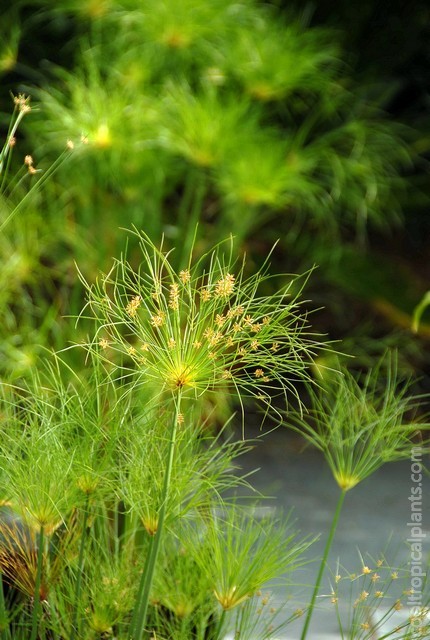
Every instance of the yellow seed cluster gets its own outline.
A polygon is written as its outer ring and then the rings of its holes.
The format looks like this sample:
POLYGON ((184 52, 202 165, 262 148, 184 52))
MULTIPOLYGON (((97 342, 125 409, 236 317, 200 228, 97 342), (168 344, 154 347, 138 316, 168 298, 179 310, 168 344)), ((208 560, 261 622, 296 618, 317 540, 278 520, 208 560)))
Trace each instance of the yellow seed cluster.
POLYGON ((179 306, 179 285, 176 283, 174 283, 170 285, 169 301, 169 307, 173 310, 178 310, 179 306))
POLYGON ((37 173, 37 169, 34 167, 34 163, 33 159, 31 155, 26 155, 24 159, 24 163, 28 168, 28 172, 33 175, 33 174, 37 173))
POLYGON ((222 327, 224 325, 226 321, 226 317, 225 316, 221 314, 217 314, 215 321, 215 323, 218 327, 222 327))
POLYGON ((14 103, 16 107, 18 107, 19 111, 23 113, 27 113, 31 111, 31 108, 29 104, 28 105, 30 98, 28 95, 27 97, 23 94, 19 94, 19 95, 14 97, 14 103))
POLYGON ((151 315, 151 324, 153 327, 158 328, 162 327, 165 321, 165 316, 164 312, 160 311, 156 314, 151 315))
POLYGON ((190 281, 191 277, 190 272, 188 269, 184 269, 186 270, 181 270, 179 274, 179 277, 183 284, 185 284, 190 281))
POLYGON ((232 307, 228 310, 227 315, 227 319, 232 319, 242 315, 244 312, 244 307, 242 306, 235 306, 237 307, 232 307))
POLYGON ((132 318, 136 316, 138 308, 140 307, 141 302, 141 298, 138 294, 132 298, 132 299, 127 305, 126 310, 127 314, 132 318))
POLYGON ((208 343, 211 347, 215 346, 219 343, 223 336, 221 332, 217 331, 215 331, 212 329, 207 329, 204 333, 204 337, 207 339, 208 343))
POLYGON ((228 273, 225 276, 217 281, 215 287, 215 296, 218 297, 226 298, 231 296, 234 289, 235 277, 228 273))
POLYGON ((211 296, 211 292, 206 288, 202 288, 200 291, 200 295, 202 302, 206 302, 210 300, 211 296))

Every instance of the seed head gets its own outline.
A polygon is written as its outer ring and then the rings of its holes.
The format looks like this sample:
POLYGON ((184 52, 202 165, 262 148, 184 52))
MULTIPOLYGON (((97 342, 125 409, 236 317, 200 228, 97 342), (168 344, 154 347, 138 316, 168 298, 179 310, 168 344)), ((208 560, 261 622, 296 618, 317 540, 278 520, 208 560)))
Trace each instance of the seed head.
MULTIPOLYGON (((123 260, 118 261, 108 276, 102 279, 91 292, 89 304, 96 314, 114 354, 131 355, 136 364, 136 372, 142 385, 148 378, 159 383, 159 389, 192 391, 200 394, 219 385, 224 388, 230 386, 240 393, 260 397, 261 385, 273 380, 273 393, 296 392, 293 384, 287 381, 293 377, 307 377, 306 365, 297 354, 310 355, 312 341, 300 337, 304 323, 295 312, 296 301, 286 296, 284 291, 270 297, 259 295, 259 284, 264 279, 260 272, 246 280, 243 273, 244 265, 234 276, 231 262, 227 266, 217 250, 193 266, 176 273, 168 258, 144 236, 140 236, 144 260, 137 273, 123 260), (282 359, 276 355, 274 345, 282 347, 282 359), (129 352, 130 343, 134 344, 139 353, 129 352), (138 354, 145 351, 145 360, 138 354), (287 353, 295 353, 290 359, 287 353)), ((265 405, 272 399, 264 393, 265 405)), ((127 358, 128 375, 130 370, 127 358)))
POLYGON ((131 301, 130 301, 126 307, 126 311, 129 316, 133 318, 137 315, 137 310, 140 306, 141 302, 141 298, 139 295, 135 295, 131 301))
POLYGON ((190 271, 187 269, 183 270, 181 270, 179 274, 180 280, 181 280, 183 284, 185 284, 189 282, 191 278, 190 271))
POLYGON ((216 282, 215 289, 215 296, 223 298, 227 298, 231 296, 234 290, 235 276, 228 273, 216 282))
POLYGON ((178 310, 179 306, 179 285, 176 283, 172 283, 170 286, 169 303, 169 307, 173 310, 178 310))
POLYGON ((206 288, 204 288, 200 290, 200 297, 202 302, 206 302, 210 300, 212 296, 211 297, 211 292, 206 288))
POLYGON ((164 312, 160 311, 158 313, 151 316, 151 325, 156 328, 158 328, 162 327, 165 321, 165 316, 164 312))

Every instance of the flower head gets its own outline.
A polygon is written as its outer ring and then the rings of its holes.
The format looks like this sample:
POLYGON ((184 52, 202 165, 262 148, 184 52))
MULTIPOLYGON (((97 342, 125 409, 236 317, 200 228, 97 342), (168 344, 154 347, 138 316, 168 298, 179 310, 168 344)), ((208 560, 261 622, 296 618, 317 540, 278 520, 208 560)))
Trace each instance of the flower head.
MULTIPOLYGON (((370 475, 385 463, 410 458, 415 445, 414 438, 420 432, 424 432, 430 428, 428 423, 411 420, 412 415, 423 402, 424 397, 408 396, 409 384, 398 379, 395 358, 390 356, 380 361, 378 366, 358 378, 346 370, 338 377, 336 383, 317 394, 313 393, 314 406, 306 418, 290 416, 293 428, 299 431, 305 438, 322 451, 337 483, 343 491, 348 491, 370 475)), ((420 446, 422 452, 429 450, 430 441, 421 439, 420 446)), ((365 575, 372 571, 365 565, 362 570, 365 575)))
POLYGON ((269 297, 259 295, 259 284, 268 277, 262 271, 247 279, 244 274, 245 264, 226 263, 219 249, 176 273, 167 255, 153 246, 147 237, 140 235, 143 262, 136 273, 124 260, 117 261, 108 276, 104 277, 90 290, 89 303, 99 323, 104 339, 110 342, 109 358, 116 352, 127 356, 126 364, 118 362, 119 366, 129 367, 131 357, 139 383, 154 380, 161 389, 199 394, 222 385, 244 394, 268 398, 275 393, 295 391, 290 378, 306 377, 309 357, 317 343, 304 335, 306 320, 297 313, 297 299, 289 293, 289 287, 269 297), (145 344, 145 356, 142 361, 141 346, 145 344))

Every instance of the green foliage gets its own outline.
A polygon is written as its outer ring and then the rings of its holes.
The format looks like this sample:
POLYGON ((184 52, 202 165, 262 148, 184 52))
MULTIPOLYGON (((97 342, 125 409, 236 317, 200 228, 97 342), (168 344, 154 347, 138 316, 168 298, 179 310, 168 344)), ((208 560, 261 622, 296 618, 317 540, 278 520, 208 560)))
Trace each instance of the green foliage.
MULTIPOLYGON (((357 381, 353 375, 346 370, 335 379, 331 378, 328 389, 323 383, 320 394, 312 394, 312 407, 308 419, 300 420, 300 426, 292 425, 301 432, 308 441, 322 451, 337 483, 342 491, 348 491, 377 470, 381 466, 387 462, 411 458, 416 436, 430 427, 428 423, 415 420, 414 412, 424 402, 422 397, 414 397, 408 394, 408 383, 404 381, 401 388, 398 378, 396 362, 390 360, 381 362, 366 374, 365 380, 357 381)), ((419 444, 423 451, 428 450, 428 440, 419 444)))
MULTIPOLYGON (((278 387, 265 392, 266 413, 274 414, 270 399, 275 391, 290 392, 289 372, 306 375, 306 352, 296 327, 303 323, 285 293, 261 296, 257 293, 267 277, 264 271, 245 279, 243 262, 238 264, 219 247, 176 275, 167 254, 140 235, 143 263, 135 273, 122 256, 109 273, 108 289, 91 288, 87 305, 97 311, 96 340, 85 346, 88 354, 87 372, 76 373, 55 356, 45 371, 35 372, 27 386, 2 385, 0 455, 0 571, 13 597, 3 603, 4 638, 26 636, 46 640, 53 634, 64 639, 107 637, 142 639, 150 636, 182 639, 221 640, 232 626, 239 633, 269 640, 276 631, 302 614, 288 609, 277 617, 258 592, 274 580, 283 583, 294 568, 302 565, 312 539, 300 537, 286 518, 266 516, 237 500, 236 493, 253 490, 235 462, 252 444, 226 437, 227 431, 213 432, 200 399, 222 380, 236 391, 257 394, 265 372, 247 376, 246 370, 269 358, 278 387), (230 353, 223 334, 213 343, 213 331, 224 332, 230 309, 245 335, 240 341, 259 340, 258 348, 247 355, 234 351, 230 377, 223 375, 230 353), (151 362, 139 361, 127 346, 132 335, 145 343, 151 362), (204 359, 191 359, 187 342, 201 338, 208 352, 204 359), (104 353, 113 344, 99 335, 98 327, 115 342, 122 358, 116 363, 104 353), (173 350, 166 330, 176 332, 173 350), (215 348, 221 365, 208 356, 215 348), (258 331, 244 330, 259 323, 258 331), (265 354, 265 337, 271 345, 265 354)), ((405 423, 403 416, 421 399, 407 396, 408 386, 399 389, 396 368, 389 365, 387 383, 383 383, 382 365, 358 383, 348 372, 332 380, 310 415, 315 423, 290 414, 289 420, 324 453, 342 491, 303 630, 305 637, 345 493, 381 465, 411 455, 413 434, 428 427, 424 422, 405 423)))
MULTIPOLYGON (((373 228, 385 233, 401 221, 402 168, 411 164, 410 132, 388 119, 349 74, 335 32, 307 26, 305 19, 252 0, 183 1, 23 0, 7 10, 1 24, 0 69, 4 86, 22 81, 11 73, 23 73, 27 91, 39 101, 37 110, 17 91, 12 118, 4 118, 0 167, 0 639, 44 640, 131 639, 220 640, 231 630, 240 638, 268 640, 305 611, 273 608, 259 589, 303 563, 311 538, 301 538, 286 518, 260 517, 258 509, 244 508, 237 496, 238 490, 260 504, 236 460, 254 444, 230 438, 227 426, 219 428, 232 403, 241 405, 243 433, 250 398, 262 403, 265 416, 278 421, 286 404, 293 427, 324 453, 341 492, 301 636, 305 638, 346 492, 385 463, 410 456, 416 434, 429 428, 419 412, 424 399, 400 384, 396 366, 372 366, 380 345, 360 337, 358 367, 371 365, 367 376, 338 375, 335 357, 308 326, 308 304, 300 299, 307 276, 271 276, 267 253, 286 270, 309 274, 316 262, 322 266, 316 299, 324 304, 333 299, 320 282, 373 305, 405 328, 421 291, 401 295, 385 262, 369 262, 357 246, 373 228), (126 252, 111 263, 123 243, 120 227, 132 228, 126 252), (321 394, 312 390, 313 376, 320 374, 321 394), (303 381, 314 404, 307 414, 303 381), (38 63, 38 37, 48 62, 38 63), (297 401, 301 414, 291 414, 291 400, 297 401), (35 43, 25 65, 25 46, 35 43), (60 350, 64 361, 47 353, 60 350)), ((372 603, 365 597, 347 622, 354 637, 370 637, 366 616, 380 601, 374 589, 372 603)), ((404 624, 404 638, 425 636, 425 606, 418 619, 404 624)), ((410 336, 400 365, 412 371, 419 345, 410 336)), ((349 302, 337 299, 337 321, 349 325, 349 302)), ((391 346, 406 341, 391 334, 380 341, 391 346)), ((418 326, 426 298, 414 314, 418 326)))
POLYGON ((4 580, 27 605, 16 611, 13 602, 4 604, 12 609, 5 628, 15 635, 26 631, 36 638, 48 638, 51 632, 63 638, 93 638, 102 633, 122 638, 139 637, 148 625, 157 634, 185 638, 188 632, 207 639, 207 629, 213 627, 213 638, 219 638, 226 621, 219 608, 221 590, 227 578, 229 592, 241 594, 239 602, 230 602, 225 611, 232 609, 270 579, 298 563, 311 541, 300 540, 286 521, 281 526, 269 517, 262 521, 222 496, 239 486, 248 487, 246 479, 232 469, 237 457, 247 452, 249 443, 226 439, 222 433, 212 435, 190 417, 178 423, 177 407, 164 399, 149 409, 141 393, 124 393, 104 375, 97 359, 91 367, 92 375, 87 381, 75 378, 74 384, 63 385, 61 363, 54 360, 52 367, 25 388, 3 385, 0 455, 1 462, 0 567, 4 580), (142 595, 138 582, 148 575, 154 542, 160 531, 160 553, 155 557, 154 580, 149 583, 146 624, 134 623, 134 609, 139 613, 142 595), (165 423, 173 418, 178 429, 172 447, 165 423), (229 574, 225 574, 227 549, 231 556, 229 574), (226 517, 214 518, 214 513, 223 509, 226 517))
MULTIPOLYGON (((49 115, 36 123, 37 135, 63 145, 64 135, 88 142, 85 156, 100 157, 90 172, 103 190, 142 191, 149 173, 154 187, 154 165, 164 176, 162 197, 157 196, 159 207, 150 211, 151 194, 146 192, 143 219, 156 232, 176 222, 165 209, 174 174, 169 166, 178 154, 186 160, 180 182, 191 180, 191 189, 198 189, 200 175, 210 169, 211 186, 218 201, 218 217, 236 225, 235 232, 242 238, 259 228, 268 215, 277 216, 287 207, 307 222, 317 215, 316 223, 324 229, 328 217, 332 226, 364 229, 367 220, 390 226, 396 213, 394 190, 400 165, 409 159, 397 127, 382 118, 373 105, 365 102, 344 77, 339 52, 332 35, 320 29, 304 29, 294 16, 285 21, 275 12, 252 3, 210 2, 191 1, 184 3, 148 3, 117 10, 101 3, 87 12, 99 18, 87 23, 88 42, 81 41, 76 70, 55 72, 48 89, 39 93, 43 112, 49 115), (233 201, 250 205, 247 222, 240 222, 243 207, 231 209, 233 201), (102 170, 104 175, 96 176, 94 170, 102 170)), ((124 202, 128 226, 133 220, 131 202, 124 202)), ((175 233, 181 234, 185 230, 181 224, 175 233)), ((78 180, 86 178, 80 169, 78 180)))

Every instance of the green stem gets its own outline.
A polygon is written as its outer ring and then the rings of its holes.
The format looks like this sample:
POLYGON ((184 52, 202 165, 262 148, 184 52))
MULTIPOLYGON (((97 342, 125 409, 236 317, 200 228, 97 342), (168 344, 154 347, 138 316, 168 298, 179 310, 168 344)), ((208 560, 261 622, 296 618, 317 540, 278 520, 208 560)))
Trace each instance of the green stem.
POLYGON ((1 640, 7 640, 8 634, 7 632, 9 627, 8 622, 8 614, 6 610, 3 587, 3 577, 0 572, 0 627, 1 631, 0 632, 0 636, 1 640))
POLYGON ((328 537, 319 569, 310 604, 307 613, 303 629, 300 640, 305 640, 315 605, 316 600, 321 583, 327 560, 337 526, 339 520, 340 514, 346 493, 346 490, 342 490, 338 501, 328 537))
POLYGON ((222 640, 221 635, 221 633, 223 628, 226 615, 226 613, 225 609, 223 609, 217 623, 216 631, 214 635, 214 639, 217 640, 222 640))
POLYGON ((175 409, 175 413, 171 429, 171 435, 167 458, 166 468, 163 485, 161 506, 159 511, 157 531, 151 539, 147 560, 139 588, 136 606, 138 613, 133 615, 129 637, 135 640, 141 640, 145 629, 150 594, 163 532, 171 478, 175 453, 175 449, 178 420, 178 416, 180 412, 181 398, 181 392, 179 391, 175 409))
POLYGON ((78 570, 76 580, 74 599, 72 624, 70 638, 72 640, 77 636, 79 637, 79 622, 78 618, 79 608, 79 600, 81 591, 83 571, 83 566, 84 554, 87 538, 87 534, 88 530, 87 525, 89 513, 89 497, 87 494, 85 503, 82 530, 78 560, 78 570))
MULTIPOLYGON (((23 206, 26 201, 33 194, 34 190, 41 188, 46 181, 53 175, 69 153, 68 151, 63 151, 43 175, 31 187, 12 210, 0 224, 0 233, 23 206)), ((16 185, 15 185, 9 196, 13 196, 14 192, 21 181, 16 185)), ((22 179, 26 178, 28 174, 25 174, 22 179)))
POLYGON ((120 531, 120 516, 119 511, 121 503, 118 500, 114 506, 113 517, 114 521, 113 525, 114 529, 113 536, 113 541, 115 557, 117 560, 119 557, 121 532, 120 531))
POLYGON ((32 617, 32 627, 30 640, 36 640, 38 631, 39 619, 41 606, 40 599, 40 591, 42 580, 44 548, 45 543, 44 536, 44 528, 42 525, 40 529, 38 545, 37 566, 35 585, 34 598, 32 617))
POLYGON ((140 612, 140 608, 139 604, 143 601, 143 597, 145 586, 146 575, 149 568, 148 563, 154 552, 153 551, 155 536, 151 536, 149 542, 148 552, 148 557, 146 565, 141 577, 136 600, 136 606, 133 612, 129 630, 129 637, 134 639, 134 635, 140 612))

